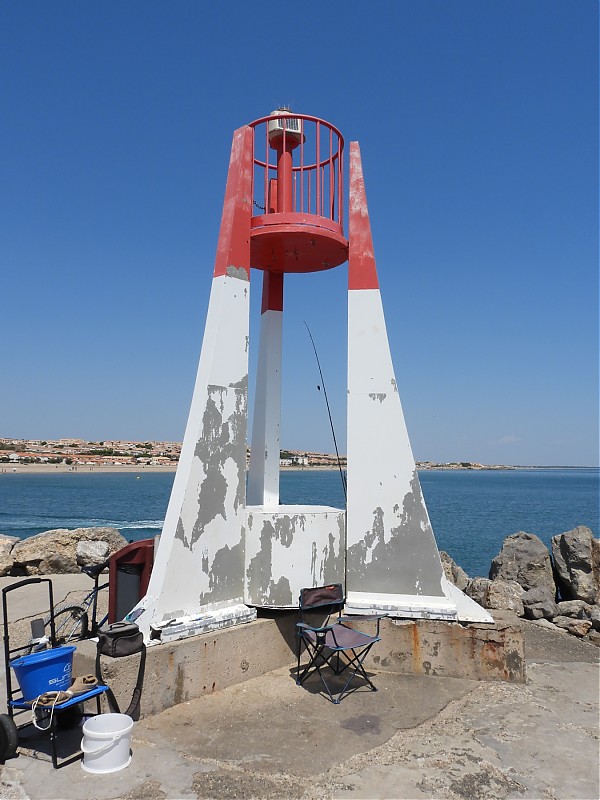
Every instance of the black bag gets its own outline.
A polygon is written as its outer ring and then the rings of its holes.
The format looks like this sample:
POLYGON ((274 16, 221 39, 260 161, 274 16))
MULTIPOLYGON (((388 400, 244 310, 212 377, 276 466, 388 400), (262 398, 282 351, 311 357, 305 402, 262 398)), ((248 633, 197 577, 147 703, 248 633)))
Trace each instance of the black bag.
POLYGON ((99 636, 98 649, 101 654, 115 658, 128 656, 141 652, 143 645, 143 635, 139 628, 135 623, 122 622, 116 622, 99 631, 99 636))
MULTIPOLYGON (((99 632, 96 656, 96 675, 99 685, 107 686, 102 673, 100 657, 103 655, 115 658, 123 657, 140 653, 140 659, 136 683, 129 706, 124 713, 135 720, 139 719, 140 713, 140 705, 145 671, 146 651, 142 633, 136 623, 118 622, 110 625, 99 632)), ((120 709, 112 690, 109 686, 106 692, 107 703, 112 712, 120 714, 120 709)))

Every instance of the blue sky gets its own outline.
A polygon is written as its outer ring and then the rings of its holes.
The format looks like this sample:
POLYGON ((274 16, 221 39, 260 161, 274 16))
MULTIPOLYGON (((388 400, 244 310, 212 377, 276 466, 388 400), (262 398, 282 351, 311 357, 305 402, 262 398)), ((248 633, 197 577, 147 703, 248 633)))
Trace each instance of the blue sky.
MULTIPOLYGON (((0 295, 2 302, 0 437, 181 439, 187 417, 204 324, 233 129, 284 104, 334 123, 349 141, 360 140, 380 282, 396 374, 416 458, 526 464, 598 464, 598 6, 595 0, 396 0, 392 2, 301 3, 108 2, 3 3, 0 7, 0 295)), ((333 450, 313 352, 303 322, 310 324, 322 364, 341 449, 345 447, 346 344, 346 266, 326 273, 290 278, 286 284, 282 447, 333 450)), ((257 344, 260 274, 253 273, 252 343, 257 344)))

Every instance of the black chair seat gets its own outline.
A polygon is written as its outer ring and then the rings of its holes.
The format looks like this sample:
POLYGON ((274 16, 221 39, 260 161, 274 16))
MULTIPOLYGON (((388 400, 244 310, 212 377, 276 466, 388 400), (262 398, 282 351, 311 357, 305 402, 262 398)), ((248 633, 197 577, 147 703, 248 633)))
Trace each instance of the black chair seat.
MULTIPOLYGON (((319 643, 333 651, 339 650, 341 651, 365 646, 380 641, 380 637, 373 637, 356 630, 349 628, 342 624, 335 624, 331 629, 325 631, 324 640, 319 643)), ((313 644, 317 644, 318 634, 314 629, 307 629, 305 635, 313 644)))

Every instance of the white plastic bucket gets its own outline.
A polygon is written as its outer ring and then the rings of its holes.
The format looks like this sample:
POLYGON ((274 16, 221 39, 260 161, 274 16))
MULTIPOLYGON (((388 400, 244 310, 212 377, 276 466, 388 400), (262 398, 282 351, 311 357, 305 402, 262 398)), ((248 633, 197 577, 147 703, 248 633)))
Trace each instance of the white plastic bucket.
POLYGON ((132 758, 130 749, 133 720, 125 714, 107 713, 94 716, 86 721, 83 726, 83 736, 81 747, 83 754, 82 768, 88 772, 100 774, 115 772, 128 766, 132 758))

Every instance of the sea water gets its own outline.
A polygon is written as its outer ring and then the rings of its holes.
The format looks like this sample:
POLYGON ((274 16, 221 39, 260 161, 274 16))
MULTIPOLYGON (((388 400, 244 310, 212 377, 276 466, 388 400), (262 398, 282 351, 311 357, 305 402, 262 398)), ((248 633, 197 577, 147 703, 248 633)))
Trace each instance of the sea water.
MULTIPOLYGON (((597 537, 600 532, 599 507, 599 470, 574 469, 524 469, 489 471, 420 471, 420 480, 438 546, 449 553, 471 576, 487 575, 491 560, 499 551, 506 536, 521 530, 536 534, 548 545, 552 536, 580 525, 589 526, 597 537)), ((108 525, 118 528, 126 539, 133 541, 154 536, 161 530, 175 473, 154 473, 141 470, 124 473, 98 473, 78 471, 63 473, 0 474, 0 533, 24 538, 51 529, 108 525)), ((344 496, 339 471, 286 470, 281 473, 280 495, 282 504, 308 504, 344 507, 344 496)))

